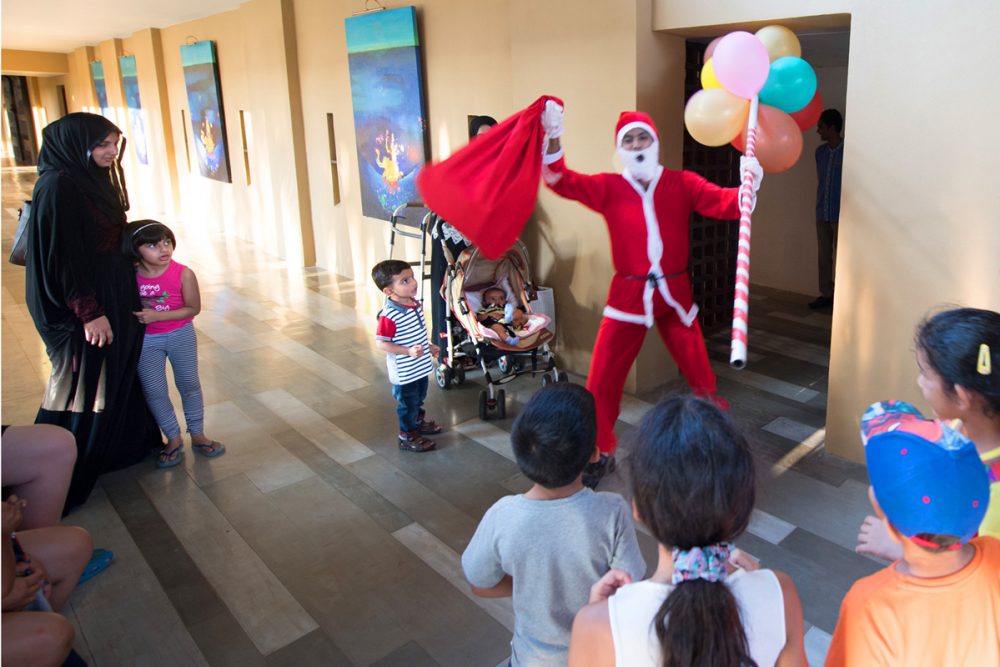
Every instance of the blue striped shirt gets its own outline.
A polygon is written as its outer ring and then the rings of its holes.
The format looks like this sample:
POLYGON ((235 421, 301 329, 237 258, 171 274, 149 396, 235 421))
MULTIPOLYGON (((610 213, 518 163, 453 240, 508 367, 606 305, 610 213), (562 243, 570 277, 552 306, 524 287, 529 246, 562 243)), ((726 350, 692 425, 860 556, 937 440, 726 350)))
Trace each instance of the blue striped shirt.
POLYGON ((821 144, 816 150, 815 154, 817 167, 818 185, 817 194, 816 219, 835 223, 839 222, 839 217, 841 190, 841 180, 843 161, 843 141, 836 148, 832 148, 826 143, 821 144))
POLYGON ((406 347, 417 345, 423 345, 425 352, 420 358, 414 358, 404 354, 387 353, 387 368, 390 382, 395 385, 407 384, 427 376, 435 367, 430 351, 427 330, 420 303, 416 301, 414 306, 406 306, 389 299, 379 314, 379 321, 375 339, 389 342, 406 347))

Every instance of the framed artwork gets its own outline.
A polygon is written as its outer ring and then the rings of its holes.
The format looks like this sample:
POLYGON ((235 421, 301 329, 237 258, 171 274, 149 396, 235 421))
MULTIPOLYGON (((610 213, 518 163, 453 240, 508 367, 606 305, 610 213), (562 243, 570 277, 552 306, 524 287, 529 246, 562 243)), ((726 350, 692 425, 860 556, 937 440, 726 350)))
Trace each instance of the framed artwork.
POLYGON ((103 64, 100 60, 91 61, 91 71, 96 95, 101 114, 109 119, 110 108, 109 107, 103 64))
POLYGON ((137 75, 135 56, 121 56, 119 60, 121 73, 126 101, 130 127, 129 142, 136 152, 137 158, 142 165, 148 165, 148 152, 137 75))
POLYGON ((363 215, 388 221, 397 205, 419 200, 415 179, 426 161, 426 125, 424 112, 423 75, 420 57, 415 8, 411 6, 355 16, 345 19, 352 100, 355 125, 363 215))
POLYGON ((193 44, 181 46, 181 58, 188 98, 190 122, 196 159, 200 174, 205 177, 224 182, 231 182, 229 157, 226 140, 225 122, 215 45, 214 41, 204 41, 193 44))

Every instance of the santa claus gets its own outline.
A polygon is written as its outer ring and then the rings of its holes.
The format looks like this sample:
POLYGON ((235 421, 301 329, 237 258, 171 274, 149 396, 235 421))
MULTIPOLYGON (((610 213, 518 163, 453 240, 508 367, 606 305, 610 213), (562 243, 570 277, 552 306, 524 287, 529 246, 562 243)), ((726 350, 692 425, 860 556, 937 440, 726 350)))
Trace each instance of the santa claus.
MULTIPOLYGON (((693 391, 727 408, 727 402, 716 394, 716 378, 710 366, 693 299, 688 272, 690 213, 695 212, 714 219, 739 219, 738 188, 721 188, 693 172, 668 170, 659 164, 659 136, 651 117, 635 110, 621 113, 615 130, 616 149, 624 168, 622 173, 581 174, 566 168, 560 141, 563 127, 563 109, 549 100, 540 119, 549 141, 543 161, 542 178, 558 195, 578 201, 604 217, 610 233, 612 259, 615 270, 594 347, 587 387, 596 398, 600 460, 588 466, 583 481, 593 489, 604 475, 614 470, 617 440, 613 429, 618 416, 626 376, 638 354, 648 328, 656 326, 662 340, 693 391)), ((755 193, 763 175, 756 159, 742 158, 740 167, 751 171, 755 193)))

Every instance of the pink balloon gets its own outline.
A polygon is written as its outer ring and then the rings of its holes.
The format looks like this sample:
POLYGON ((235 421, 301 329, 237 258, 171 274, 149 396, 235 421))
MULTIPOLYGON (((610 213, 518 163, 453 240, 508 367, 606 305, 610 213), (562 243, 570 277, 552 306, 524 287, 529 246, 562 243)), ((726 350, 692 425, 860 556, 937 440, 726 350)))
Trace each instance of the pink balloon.
POLYGON ((703 58, 703 62, 707 62, 713 55, 714 51, 721 40, 722 36, 715 38, 710 42, 706 48, 703 58))
POLYGON ((768 51, 762 42, 753 34, 743 31, 737 31, 728 34, 720 40, 713 53, 713 68, 719 81, 726 90, 737 96, 749 99, 758 93, 768 78, 770 63, 768 51))
POLYGON ((817 91, 812 99, 807 106, 800 110, 790 114, 795 121, 800 130, 805 131, 815 125, 818 121, 823 109, 823 103, 819 92, 817 91))
MULTIPOLYGON (((795 164, 801 154, 803 143, 802 133, 791 116, 777 108, 762 104, 758 108, 758 124, 756 137, 756 156, 764 170, 770 173, 778 173, 786 170, 795 164)), ((739 150, 745 153, 746 131, 745 129, 730 143, 739 150)))

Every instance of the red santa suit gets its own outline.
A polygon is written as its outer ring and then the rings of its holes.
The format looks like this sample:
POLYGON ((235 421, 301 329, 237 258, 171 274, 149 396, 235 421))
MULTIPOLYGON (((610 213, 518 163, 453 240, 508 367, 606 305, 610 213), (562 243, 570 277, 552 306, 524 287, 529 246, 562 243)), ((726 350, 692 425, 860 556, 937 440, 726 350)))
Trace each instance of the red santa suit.
MULTIPOLYGON (((710 367, 688 276, 689 238, 689 218, 692 211, 715 219, 735 219, 739 217, 738 188, 722 188, 691 172, 668 170, 657 164, 647 189, 627 169, 621 174, 581 174, 566 168, 561 150, 544 158, 543 178, 551 189, 561 196, 579 201, 604 217, 610 233, 612 257, 615 270, 595 345, 587 385, 597 403, 598 445, 602 453, 611 455, 617 446, 613 428, 619 413, 625 379, 642 345, 647 329, 654 325, 694 393, 715 398, 716 378, 710 367)), ((616 129, 618 147, 625 133, 637 126, 658 137, 650 116, 639 112, 623 112, 616 129)))

